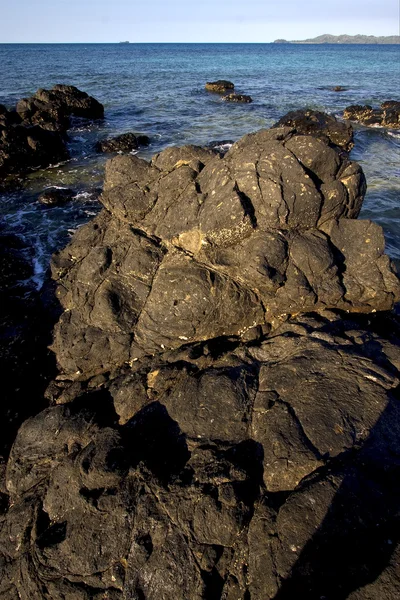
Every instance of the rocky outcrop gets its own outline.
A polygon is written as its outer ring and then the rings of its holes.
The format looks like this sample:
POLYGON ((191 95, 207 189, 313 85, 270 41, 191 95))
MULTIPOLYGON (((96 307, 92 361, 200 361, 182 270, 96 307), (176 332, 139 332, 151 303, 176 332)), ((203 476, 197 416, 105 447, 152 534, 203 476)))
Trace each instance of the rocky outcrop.
POLYGON ((57 85, 51 90, 39 89, 33 97, 20 100, 15 110, 8 111, 5 106, 0 106, 0 176, 24 172, 30 169, 42 168, 69 159, 69 154, 66 144, 65 134, 70 125, 70 116, 92 119, 102 118, 104 114, 104 108, 98 101, 73 86, 57 85))
POLYGON ((205 89, 208 91, 212 92, 221 93, 221 94, 225 93, 229 90, 233 90, 235 85, 231 82, 226 80, 216 80, 218 81, 211 82, 207 82, 205 85, 205 89))
POLYGON ((400 129, 400 102, 394 101, 387 101, 382 103, 379 109, 375 109, 368 105, 353 105, 346 108, 344 112, 344 118, 353 121, 355 121, 367 126, 378 126, 387 127, 393 129, 400 129))
POLYGON ((92 222, 79 230, 72 244, 53 259, 53 274, 59 284, 59 297, 65 312, 56 328, 54 346, 62 372, 72 377, 76 373, 101 372, 144 355, 223 335, 240 336, 254 327, 277 323, 287 315, 329 308, 358 312, 390 309, 399 293, 398 282, 383 251, 384 241, 382 230, 371 222, 354 220, 359 212, 365 190, 364 176, 359 166, 314 137, 299 135, 291 128, 276 128, 249 135, 235 144, 224 157, 193 147, 166 149, 149 163, 134 156, 116 157, 107 163, 104 189, 101 200, 106 209, 92 222))
POLYGON ((399 511, 400 406, 398 401, 400 328, 395 316, 386 313, 400 296, 399 283, 385 254, 382 229, 368 221, 357 220, 366 186, 361 168, 324 138, 301 134, 294 128, 280 127, 245 136, 223 156, 192 146, 168 148, 147 162, 135 156, 118 156, 107 162, 101 214, 78 230, 70 244, 53 258, 52 269, 64 311, 55 329, 53 345, 60 371, 46 392, 51 405, 22 425, 10 454, 4 478, 0 527, 0 598, 44 598, 168 600, 291 600, 296 596, 316 600, 322 597, 361 599, 359 588, 366 587, 371 598, 396 597, 399 586, 394 570, 397 554, 392 543, 399 511))
POLYGON ((354 147, 353 138, 353 130, 349 123, 339 121, 333 116, 322 112, 309 109, 301 109, 287 113, 272 127, 277 127, 288 126, 296 129, 298 134, 309 135, 323 140, 336 149, 340 149, 348 152, 354 147))
POLYGON ((65 132, 69 127, 71 116, 79 117, 87 119, 100 119, 104 117, 104 106, 86 93, 73 86, 60 84, 54 86, 51 90, 39 89, 31 98, 24 98, 18 102, 16 110, 25 125, 39 125, 41 128, 53 131, 65 132))
POLYGON ((243 103, 250 103, 253 101, 252 100, 251 96, 247 95, 239 94, 229 94, 222 97, 223 100, 228 102, 243 103))
POLYGON ((359 328, 355 323, 328 313, 320 317, 307 317, 284 325, 274 336, 253 345, 206 342, 184 352, 159 355, 127 366, 110 379, 93 379, 86 391, 70 402, 52 406, 24 423, 13 446, 6 472, 8 510, 1 522, 1 562, 0 597, 51 600, 64 597, 86 600, 97 598, 186 599, 190 600, 292 598, 295 592, 316 600, 322 596, 365 598, 357 589, 368 585, 386 565, 376 597, 385 589, 386 597, 395 598, 399 588, 393 572, 396 557, 392 541, 398 507, 398 466, 388 467, 399 454, 398 370, 390 360, 399 350, 390 341, 359 328))
POLYGON ((96 149, 98 152, 109 153, 114 153, 118 152, 123 153, 128 153, 139 148, 139 146, 148 146, 150 142, 149 138, 144 135, 136 135, 132 133, 127 133, 111 138, 100 140, 96 145, 96 149))
POLYGON ((50 131, 45 130, 38 126, 31 126, 27 127, 20 125, 8 124, 4 126, 0 123, 0 176, 4 176, 11 173, 19 173, 30 169, 41 168, 69 159, 69 154, 63 138, 58 132, 50 131))

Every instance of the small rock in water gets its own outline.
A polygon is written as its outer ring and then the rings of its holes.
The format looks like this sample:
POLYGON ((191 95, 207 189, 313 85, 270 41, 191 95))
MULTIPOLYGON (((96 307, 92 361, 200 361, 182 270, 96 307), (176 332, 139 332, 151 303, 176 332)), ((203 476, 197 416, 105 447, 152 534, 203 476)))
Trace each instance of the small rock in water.
POLYGON ((64 204, 69 201, 75 196, 75 192, 69 188, 61 188, 55 187, 53 188, 48 188, 39 196, 38 201, 42 204, 49 206, 58 206, 64 204))
POLYGON ((214 82, 207 82, 204 88, 208 91, 219 93, 224 93, 228 90, 233 90, 235 85, 231 82, 226 80, 218 80, 214 82))
POLYGON ((38 125, 43 128, 55 131, 65 132, 69 126, 69 117, 73 116, 88 119, 99 119, 104 117, 104 108, 102 104, 86 93, 73 86, 57 84, 51 90, 39 89, 32 97, 21 99, 18 103, 16 109, 22 120, 24 125, 38 125))
POLYGON ((375 109, 369 105, 351 105, 344 110, 344 118, 355 121, 367 126, 380 126, 395 129, 400 129, 400 102, 391 100, 382 103, 379 109, 375 109))
POLYGON ((132 133, 125 133, 112 138, 101 140, 95 145, 97 152, 109 153, 118 152, 127 153, 138 149, 139 146, 148 146, 150 142, 148 136, 142 135, 137 136, 132 133))
POLYGON ((241 103, 250 103, 254 100, 248 95, 236 94, 232 93, 222 97, 222 100, 230 102, 241 103))

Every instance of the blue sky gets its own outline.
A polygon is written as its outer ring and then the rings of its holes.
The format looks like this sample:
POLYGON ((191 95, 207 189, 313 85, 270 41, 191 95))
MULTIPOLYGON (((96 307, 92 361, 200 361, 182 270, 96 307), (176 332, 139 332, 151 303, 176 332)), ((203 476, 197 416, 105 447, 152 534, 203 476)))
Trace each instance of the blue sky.
POLYGON ((105 0, 0 0, 1 18, 0 43, 18 42, 115 42, 126 40, 133 42, 270 42, 277 38, 294 39, 304 39, 325 33, 340 34, 399 35, 399 0, 202 0, 198 2, 187 0, 115 0, 111 3, 105 0))

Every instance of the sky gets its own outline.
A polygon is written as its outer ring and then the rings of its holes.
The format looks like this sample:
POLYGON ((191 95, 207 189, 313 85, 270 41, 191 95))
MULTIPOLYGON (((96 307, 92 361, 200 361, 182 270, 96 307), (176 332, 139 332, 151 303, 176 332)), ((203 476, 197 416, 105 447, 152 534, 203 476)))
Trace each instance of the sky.
POLYGON ((117 42, 126 40, 132 42, 271 42, 279 38, 300 40, 326 33, 335 34, 400 35, 399 11, 400 0, 196 0, 112 0, 17 0, 0 0, 1 18, 0 43, 45 42, 117 42))

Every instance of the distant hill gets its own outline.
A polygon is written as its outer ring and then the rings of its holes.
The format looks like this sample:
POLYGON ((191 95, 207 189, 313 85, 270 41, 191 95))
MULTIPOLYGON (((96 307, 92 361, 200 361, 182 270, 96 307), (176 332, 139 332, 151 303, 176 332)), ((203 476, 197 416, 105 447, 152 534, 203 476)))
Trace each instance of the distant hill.
POLYGON ((324 34, 311 39, 289 41, 282 39, 275 40, 274 43, 285 43, 308 44, 400 44, 400 36, 392 35, 394 36, 378 36, 356 35, 352 36, 347 34, 336 36, 328 34, 324 34))

